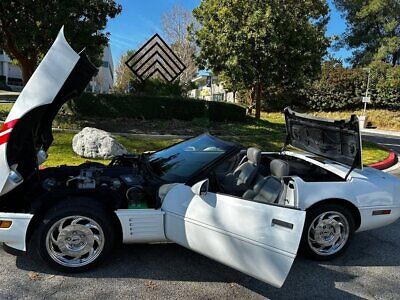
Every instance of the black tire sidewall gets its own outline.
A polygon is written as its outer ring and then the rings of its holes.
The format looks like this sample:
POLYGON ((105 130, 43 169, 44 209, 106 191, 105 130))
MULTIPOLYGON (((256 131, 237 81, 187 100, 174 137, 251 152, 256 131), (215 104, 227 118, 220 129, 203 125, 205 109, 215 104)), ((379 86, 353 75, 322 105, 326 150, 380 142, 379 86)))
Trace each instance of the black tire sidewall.
POLYGON ((68 203, 60 203, 48 211, 40 222, 37 230, 34 235, 33 241, 35 245, 34 246, 42 259, 51 267, 65 273, 72 273, 86 271, 100 264, 110 253, 114 247, 115 239, 115 228, 111 217, 101 205, 95 205, 85 204, 87 205, 68 203), (104 246, 100 255, 93 261, 85 266, 77 267, 67 267, 59 264, 51 258, 46 247, 46 236, 52 225, 62 218, 75 215, 84 216, 92 219, 99 224, 104 234, 104 246))
POLYGON ((306 219, 303 231, 300 247, 301 253, 308 258, 315 260, 321 261, 325 261, 333 259, 343 254, 350 244, 353 238, 355 230, 355 223, 354 218, 352 214, 349 209, 343 206, 335 204, 326 204, 318 207, 307 210, 306 219), (309 228, 313 220, 318 216, 323 213, 329 211, 335 211, 340 213, 346 218, 349 225, 349 235, 345 245, 337 252, 331 255, 319 255, 313 251, 308 243, 308 234, 309 228))

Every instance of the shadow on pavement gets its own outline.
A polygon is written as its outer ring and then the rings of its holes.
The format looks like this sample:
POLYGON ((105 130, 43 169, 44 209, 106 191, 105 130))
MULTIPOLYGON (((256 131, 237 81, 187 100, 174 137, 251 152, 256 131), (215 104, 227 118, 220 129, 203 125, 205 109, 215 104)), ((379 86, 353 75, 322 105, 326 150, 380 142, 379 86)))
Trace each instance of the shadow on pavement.
MULTIPOLYGON (((193 252, 174 244, 157 245, 125 245, 116 250, 114 257, 96 269, 85 273, 71 274, 61 274, 68 277, 87 278, 136 278, 152 280, 204 282, 221 282, 238 284, 264 297, 283 298, 316 297, 321 295, 321 290, 329 293, 329 297, 335 298, 358 299, 358 297, 335 288, 335 282, 351 281, 354 277, 319 266, 318 263, 299 258, 295 263, 283 287, 278 289, 271 286, 193 252)), ((17 257, 17 267, 29 271, 52 274, 57 274, 45 265, 25 256, 17 257)))
MULTIPOLYGON (((61 274, 67 277, 84 278, 128 278, 169 281, 214 282, 235 283, 263 296, 274 298, 302 298, 319 297, 355 299, 360 297, 336 288, 336 283, 353 281, 358 277, 346 271, 346 267, 359 266, 400 266, 400 259, 398 253, 400 246, 400 241, 397 237, 400 229, 400 221, 390 226, 375 230, 356 234, 352 244, 343 256, 331 262, 317 262, 308 260, 302 257, 297 258, 283 287, 278 289, 193 252, 175 244, 131 245, 123 245, 117 248, 114 253, 104 264, 89 272, 74 274, 61 274)), ((53 270, 48 268, 45 264, 26 256, 17 257, 17 267, 24 270, 50 274, 56 274, 53 270)))

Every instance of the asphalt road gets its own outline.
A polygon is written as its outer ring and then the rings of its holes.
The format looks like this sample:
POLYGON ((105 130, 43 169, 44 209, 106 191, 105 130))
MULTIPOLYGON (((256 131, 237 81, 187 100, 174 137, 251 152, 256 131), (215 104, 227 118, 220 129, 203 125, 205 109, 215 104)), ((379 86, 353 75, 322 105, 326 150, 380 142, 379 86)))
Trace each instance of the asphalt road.
POLYGON ((363 140, 365 140, 377 143, 398 153, 400 153, 400 137, 389 136, 380 136, 363 134, 363 140))
MULTIPOLYGON (((225 299, 229 298, 246 299, 268 298, 277 299, 310 299, 314 298, 333 299, 357 299, 361 298, 374 299, 400 299, 400 221, 389 226, 368 232, 356 234, 351 246, 343 256, 331 262, 321 263, 307 260, 302 257, 297 258, 282 289, 277 289, 195 253, 174 244, 140 245, 127 245, 119 247, 105 264, 90 272, 65 276, 54 272, 41 262, 24 256, 16 257, 5 253, 0 246, 0 299, 13 298, 68 298, 83 299, 94 298, 101 299, 105 298, 170 299, 184 298, 203 299, 225 299)), ((394 145, 390 147, 400 152, 399 139, 367 137, 366 139, 394 145)))
MULTIPOLYGON (((363 137, 363 140, 374 142, 379 144, 395 152, 400 155, 400 137, 388 136, 378 136, 363 134, 362 139, 363 137)), ((395 175, 400 177, 400 168, 392 172, 395 175)))
POLYGON ((398 250, 400 246, 400 221, 388 227, 356 235, 352 244, 344 256, 329 263, 318 263, 298 257, 282 289, 277 289, 174 244, 140 245, 121 246, 105 264, 91 272, 65 276, 55 273, 44 265, 25 257, 15 257, 0 250, 0 298, 73 298, 77 299, 98 298, 124 298, 173 299, 182 298, 205 299, 224 299, 231 298, 246 299, 250 298, 295 299, 310 299, 319 297, 325 299, 356 299, 361 298, 376 299, 398 299, 400 295, 400 259, 398 250))

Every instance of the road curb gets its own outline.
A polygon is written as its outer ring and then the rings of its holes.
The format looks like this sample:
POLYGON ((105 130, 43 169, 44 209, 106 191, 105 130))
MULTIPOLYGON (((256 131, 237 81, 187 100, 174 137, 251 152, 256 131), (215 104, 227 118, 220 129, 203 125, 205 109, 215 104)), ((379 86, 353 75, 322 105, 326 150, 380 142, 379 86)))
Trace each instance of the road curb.
POLYGON ((393 166, 398 162, 398 158, 394 151, 387 150, 389 151, 389 155, 385 160, 375 163, 368 165, 370 167, 380 170, 384 170, 389 168, 393 166))

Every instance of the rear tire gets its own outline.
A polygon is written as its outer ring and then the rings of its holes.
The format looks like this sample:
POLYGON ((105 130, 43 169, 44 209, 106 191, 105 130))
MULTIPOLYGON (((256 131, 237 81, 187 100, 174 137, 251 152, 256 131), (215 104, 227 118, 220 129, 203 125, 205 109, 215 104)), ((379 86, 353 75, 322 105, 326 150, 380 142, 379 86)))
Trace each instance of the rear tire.
POLYGON ((327 204, 307 211, 307 214, 300 247, 301 251, 305 256, 314 260, 322 261, 334 259, 344 253, 344 252, 348 247, 353 237, 355 229, 355 224, 354 219, 350 211, 345 207, 334 204, 327 204))
POLYGON ((71 201, 61 203, 50 209, 41 221, 33 240, 40 256, 45 262, 53 268, 68 273, 86 271, 96 266, 104 260, 111 252, 115 241, 115 229, 112 217, 106 211, 100 204, 94 201, 86 201, 89 199, 71 199, 71 201))

